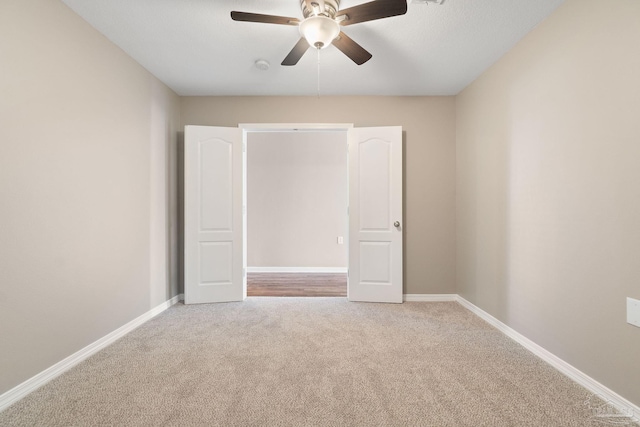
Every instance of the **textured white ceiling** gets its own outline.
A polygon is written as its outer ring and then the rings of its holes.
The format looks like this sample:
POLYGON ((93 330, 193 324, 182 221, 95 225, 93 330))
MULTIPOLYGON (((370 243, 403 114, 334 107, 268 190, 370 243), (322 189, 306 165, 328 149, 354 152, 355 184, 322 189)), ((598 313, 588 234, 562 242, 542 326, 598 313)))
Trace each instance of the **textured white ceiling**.
MULTIPOLYGON (((279 64, 300 38, 297 27, 232 21, 229 13, 233 10, 301 18, 300 0, 64 0, 68 6, 180 95, 316 95, 318 82, 316 52, 310 49, 295 67, 284 67, 279 64), (260 71, 253 65, 257 59, 265 59, 272 65, 268 71, 260 71)), ((446 0, 443 5, 410 3, 406 15, 344 27, 343 31, 374 55, 365 65, 357 66, 333 46, 320 51, 320 90, 323 95, 455 95, 474 80, 560 5, 565 0, 446 0)), ((364 3, 360 0, 342 0, 341 9, 364 3)))

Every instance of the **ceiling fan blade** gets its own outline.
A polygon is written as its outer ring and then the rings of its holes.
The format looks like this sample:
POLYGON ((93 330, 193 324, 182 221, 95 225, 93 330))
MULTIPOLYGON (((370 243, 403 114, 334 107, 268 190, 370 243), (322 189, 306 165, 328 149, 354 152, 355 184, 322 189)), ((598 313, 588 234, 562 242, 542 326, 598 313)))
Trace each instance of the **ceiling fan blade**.
POLYGON ((366 3, 339 11, 336 15, 336 20, 340 21, 341 17, 346 17, 339 23, 343 26, 385 18, 405 14, 407 11, 407 4, 406 0, 375 0, 370 2, 366 3))
POLYGON ((287 66, 291 66, 296 65, 301 58, 311 45, 307 42, 305 38, 301 38, 280 65, 287 66))
POLYGON ((361 65, 369 60, 373 55, 370 53, 342 32, 340 32, 339 36, 331 43, 341 51, 358 65, 361 65))
POLYGON ((236 21, 254 22, 297 26, 300 22, 300 20, 296 18, 285 17, 281 16, 258 14, 245 12, 233 11, 231 13, 231 18, 236 21))

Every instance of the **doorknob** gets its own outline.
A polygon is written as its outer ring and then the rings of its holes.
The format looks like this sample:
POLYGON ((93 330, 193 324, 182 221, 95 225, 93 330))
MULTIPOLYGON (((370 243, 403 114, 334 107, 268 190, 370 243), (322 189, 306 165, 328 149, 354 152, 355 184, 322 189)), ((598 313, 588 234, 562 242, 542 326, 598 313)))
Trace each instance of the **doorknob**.
POLYGON ((395 221, 394 224, 395 227, 400 227, 400 223, 399 221, 395 221))

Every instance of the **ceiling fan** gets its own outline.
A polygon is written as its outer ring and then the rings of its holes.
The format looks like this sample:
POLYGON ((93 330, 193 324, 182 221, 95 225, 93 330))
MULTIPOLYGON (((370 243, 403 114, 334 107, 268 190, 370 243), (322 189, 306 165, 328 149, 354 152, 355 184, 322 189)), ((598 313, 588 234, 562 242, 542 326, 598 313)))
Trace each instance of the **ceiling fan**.
POLYGON ((339 11, 340 0, 301 0, 301 6, 304 19, 235 11, 231 11, 231 18, 236 21, 243 21, 284 25, 299 26, 301 37, 289 54, 283 60, 282 65, 289 66, 297 64, 308 48, 312 46, 319 50, 332 44, 357 64, 361 65, 371 58, 371 54, 341 31, 340 27, 405 14, 407 10, 407 0, 376 0, 339 11))

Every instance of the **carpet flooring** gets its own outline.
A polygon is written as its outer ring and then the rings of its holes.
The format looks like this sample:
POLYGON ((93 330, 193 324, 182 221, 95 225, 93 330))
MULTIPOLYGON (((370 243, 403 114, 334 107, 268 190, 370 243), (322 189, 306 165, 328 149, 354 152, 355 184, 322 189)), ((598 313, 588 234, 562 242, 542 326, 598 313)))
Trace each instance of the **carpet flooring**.
POLYGON ((188 306, 178 304, 0 413, 0 426, 445 426, 603 426, 602 419, 594 415, 601 401, 458 304, 453 302, 388 304, 351 303, 342 298, 249 298, 245 302, 188 306))

